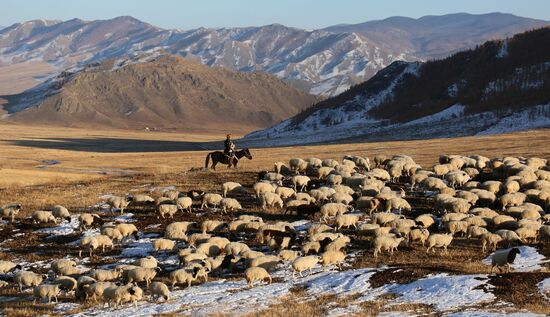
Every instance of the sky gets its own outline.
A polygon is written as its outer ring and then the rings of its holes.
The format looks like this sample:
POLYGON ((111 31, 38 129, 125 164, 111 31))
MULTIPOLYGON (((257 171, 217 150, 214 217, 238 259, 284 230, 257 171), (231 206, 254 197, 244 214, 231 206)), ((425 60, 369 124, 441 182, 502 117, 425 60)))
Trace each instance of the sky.
POLYGON ((416 18, 426 15, 439 15, 459 12, 476 13, 502 12, 527 17, 550 20, 550 0, 335 0, 122 0, 0 0, 0 25, 8 26, 14 23, 35 19, 51 19, 68 20, 74 18, 87 20, 106 19, 127 15, 163 28, 190 29, 200 27, 220 27, 253 26, 277 23, 300 28, 312 29, 345 23, 359 23, 371 20, 383 19, 392 16, 404 16, 416 18))

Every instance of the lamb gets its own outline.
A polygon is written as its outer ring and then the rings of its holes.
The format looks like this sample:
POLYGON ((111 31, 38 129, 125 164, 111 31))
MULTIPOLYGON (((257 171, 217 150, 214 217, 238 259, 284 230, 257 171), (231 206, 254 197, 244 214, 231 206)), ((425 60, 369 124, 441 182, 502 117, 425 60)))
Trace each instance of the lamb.
POLYGON ((348 210, 348 206, 344 204, 340 203, 328 203, 322 206, 321 207, 321 219, 326 223, 328 219, 328 217, 331 217, 344 214, 348 210))
POLYGON ((283 199, 287 199, 295 195, 295 193, 294 189, 288 187, 284 187, 280 186, 282 187, 278 187, 275 189, 275 193, 281 197, 283 199))
POLYGON ((178 284, 182 284, 186 283, 188 287, 191 287, 192 282, 196 280, 203 274, 207 273, 205 267, 199 268, 201 267, 194 267, 192 271, 185 269, 180 269, 173 271, 168 275, 171 281, 171 288, 174 289, 174 286, 178 284))
POLYGON ((224 198, 220 201, 220 205, 222 209, 223 213, 227 213, 227 211, 233 212, 239 210, 243 209, 242 208, 241 204, 235 199, 231 198, 224 198))
POLYGON ((21 270, 21 266, 11 261, 0 260, 0 274, 5 274, 13 270, 17 269, 21 270))
POLYGON ((510 264, 514 262, 515 259, 517 254, 520 254, 520 250, 517 248, 512 248, 510 249, 500 250, 496 252, 492 255, 491 262, 491 273, 493 273, 494 268, 499 268, 500 271, 500 267, 505 266, 505 271, 507 274, 510 270, 510 264))
POLYGON ((300 174, 300 172, 304 172, 307 170, 308 164, 307 162, 300 158, 293 158, 289 160, 289 166, 291 170, 292 171, 298 173, 296 174, 300 174))
POLYGON ((103 301, 109 304, 109 308, 113 302, 116 309, 121 304, 128 302, 133 302, 135 307, 137 308, 137 301, 141 300, 143 294, 143 290, 137 286, 131 284, 121 286, 111 286, 106 288, 103 293, 103 301))
POLYGON ((217 207, 220 203, 223 198, 221 195, 212 193, 206 193, 202 198, 201 210, 202 209, 203 209, 209 205, 214 205, 212 206, 217 207))
POLYGON ((193 201, 191 197, 181 197, 176 200, 176 204, 180 210, 185 210, 189 213, 193 212, 192 211, 192 209, 193 201))
POLYGON ((499 202, 502 206, 502 210, 505 210, 507 206, 517 206, 523 204, 526 198, 526 194, 519 192, 515 192, 517 193, 513 193, 505 194, 500 197, 499 198, 499 202))
POLYGON ((59 205, 54 205, 56 206, 52 207, 52 211, 51 211, 54 216, 54 217, 64 219, 68 221, 72 220, 71 219, 70 214, 67 208, 63 206, 59 205))
POLYGON ((22 209, 22 205, 20 204, 10 204, 6 205, 0 206, 0 219, 3 218, 9 218, 12 223, 14 222, 15 218, 15 217, 22 209))
POLYGON ((253 189, 256 197, 259 198, 260 198, 262 194, 269 193, 273 193, 275 192, 275 188, 272 184, 265 182, 258 182, 253 185, 253 189))
POLYGON ((293 176, 291 180, 295 191, 298 191, 298 189, 296 188, 300 187, 300 191, 304 191, 306 188, 311 179, 309 177, 300 175, 296 175, 298 176, 293 176))
POLYGON ((338 266, 339 270, 342 270, 342 264, 345 260, 346 254, 340 251, 329 250, 329 251, 324 252, 321 256, 321 261, 324 267, 328 266, 333 264, 338 266))
POLYGON ((201 230, 204 235, 208 232, 220 231, 228 227, 228 224, 224 222, 216 220, 206 220, 201 223, 201 230))
POLYGON ((160 297, 164 298, 165 301, 168 301, 170 297, 170 292, 167 285, 161 282, 152 282, 149 286, 149 290, 153 299, 156 297, 160 297))
POLYGON ((488 232, 488 233, 483 234, 481 237, 482 247, 482 251, 485 252, 488 246, 494 251, 495 251, 498 243, 499 243, 504 240, 503 239, 500 235, 488 232))
POLYGON ((13 280, 19 287, 19 291, 22 292, 23 286, 32 287, 40 285, 40 284, 47 276, 28 271, 19 271, 14 274, 13 280))
POLYGON ((393 254, 394 250, 396 250, 399 245, 404 239, 404 237, 394 237, 387 235, 384 235, 380 236, 376 236, 373 242, 374 250, 374 257, 377 257, 379 252, 380 253, 382 249, 390 252, 390 254, 393 254))
POLYGON ((243 191, 244 189, 244 188, 240 183, 234 182, 226 182, 222 184, 222 187, 223 197, 226 197, 228 193, 232 192, 243 191))
POLYGON ((444 253, 448 254, 447 248, 451 243, 453 239, 453 238, 452 234, 433 234, 428 237, 427 243, 428 241, 428 247, 426 252, 429 253, 430 249, 434 249, 433 250, 435 254, 435 249, 436 247, 444 249, 444 253))
POLYGON ((101 269, 95 269, 90 272, 90 277, 91 277, 98 281, 102 282, 107 281, 112 281, 117 279, 121 276, 121 272, 120 271, 116 271, 101 269))
POLYGON ((47 211, 40 211, 40 210, 32 213, 32 218, 34 223, 47 223, 52 222, 57 225, 57 221, 56 219, 51 212, 47 211))
POLYGON ((283 202, 281 198, 277 194, 269 192, 265 192, 267 193, 263 193, 260 197, 261 203, 264 210, 268 207, 274 207, 278 206, 279 208, 283 208, 283 202))
POLYGON ((360 220, 361 218, 361 214, 346 214, 342 215, 338 215, 336 218, 336 222, 337 230, 339 230, 343 227, 348 227, 348 228, 352 226, 356 229, 357 229, 357 224, 360 220))
POLYGON ((293 272, 292 276, 293 278, 295 277, 295 273, 298 272, 301 278, 302 276, 303 278, 302 272, 308 270, 312 271, 311 270, 319 261, 319 257, 314 255, 310 256, 305 256, 296 258, 292 263, 293 272))
POLYGON ((148 287, 150 283, 153 279, 154 279, 157 273, 161 271, 161 269, 157 267, 158 268, 145 268, 141 267, 143 268, 136 268, 128 271, 127 274, 127 281, 128 283, 137 282, 145 282, 148 287))
POLYGON ((420 242, 422 246, 424 246, 426 241, 428 238, 430 234, 428 230, 424 228, 415 228, 410 231, 408 237, 409 241, 409 245, 410 244, 415 241, 419 241, 420 242))
POLYGON ((58 296, 60 292, 60 288, 58 284, 49 285, 47 284, 41 284, 43 285, 36 286, 33 293, 34 297, 35 298, 33 303, 37 304, 36 303, 37 298, 41 300, 47 297, 49 305, 51 302, 52 297, 54 298, 56 303, 58 302, 57 296, 58 296))
POLYGON ((410 205, 405 199, 396 197, 390 199, 386 201, 386 212, 397 209, 401 212, 403 210, 407 211, 411 211, 411 207, 410 205))
POLYGON ((176 243, 175 241, 167 239, 161 238, 159 238, 152 241, 152 245, 155 252, 157 252, 160 250, 165 250, 170 251, 174 250, 176 243))
POLYGON ((247 281, 249 287, 252 287, 255 281, 266 281, 267 279, 268 284, 272 284, 272 279, 267 270, 261 267, 251 267, 245 270, 245 277, 247 281))
POLYGON ((107 199, 106 204, 110 205, 109 206, 110 212, 112 212, 114 208, 115 209, 119 209, 121 214, 123 214, 125 208, 132 202, 133 198, 131 197, 111 196, 107 199))
POLYGON ((148 256, 138 259, 136 259, 133 263, 134 265, 146 268, 155 268, 158 266, 158 262, 154 256, 148 256))
POLYGON ((298 257, 299 256, 299 252, 298 251, 288 250, 281 250, 278 255, 278 256, 281 260, 288 261, 292 261, 298 257))
POLYGON ((81 215, 80 213, 78 220, 79 220, 80 226, 79 225, 80 230, 84 229, 85 230, 93 224, 95 218, 101 220, 100 216, 96 214, 82 213, 81 215))

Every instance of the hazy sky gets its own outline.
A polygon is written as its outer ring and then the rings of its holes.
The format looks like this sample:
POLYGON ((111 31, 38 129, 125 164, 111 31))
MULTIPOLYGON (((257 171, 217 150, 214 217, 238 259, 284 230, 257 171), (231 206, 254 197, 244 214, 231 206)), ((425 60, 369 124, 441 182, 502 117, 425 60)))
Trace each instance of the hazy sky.
POLYGON ((100 19, 107 19, 123 15, 129 15, 151 24, 165 28, 176 28, 187 29, 201 27, 221 27, 262 25, 276 23, 303 28, 318 28, 341 23, 357 23, 399 15, 417 18, 424 15, 436 15, 459 12, 478 13, 503 12, 528 17, 550 20, 550 0, 314 0, 150 0, 0 0, 0 25, 7 26, 17 22, 35 19, 57 19, 66 20, 78 17, 85 20, 100 19))

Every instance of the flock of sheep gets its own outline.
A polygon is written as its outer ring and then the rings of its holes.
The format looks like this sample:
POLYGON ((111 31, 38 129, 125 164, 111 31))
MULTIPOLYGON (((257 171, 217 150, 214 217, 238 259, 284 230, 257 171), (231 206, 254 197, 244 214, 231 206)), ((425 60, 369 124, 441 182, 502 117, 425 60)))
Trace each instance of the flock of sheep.
MULTIPOLYGON (((192 287, 193 283, 207 282, 209 276, 222 277, 226 274, 242 274, 250 286, 263 281, 271 283, 271 274, 284 266, 301 276, 317 266, 342 269, 350 248, 358 248, 351 239, 369 240, 374 258, 384 252, 392 254, 405 242, 426 245, 426 253, 440 248, 444 254, 456 238, 469 239, 484 252, 499 250, 493 254, 493 268, 508 267, 519 250, 511 245, 532 243, 550 238, 550 214, 545 213, 550 207, 550 167, 546 159, 513 157, 491 159, 478 155, 467 156, 451 155, 440 156, 439 164, 424 169, 409 156, 398 155, 391 157, 375 156, 372 165, 368 157, 346 156, 341 160, 311 158, 307 159, 293 158, 287 163, 275 162, 273 170, 259 173, 257 182, 250 188, 235 182, 222 183, 219 193, 205 193, 195 189, 186 193, 167 189, 157 199, 145 194, 109 197, 106 202, 113 213, 130 208, 156 212, 157 217, 174 217, 179 211, 185 215, 199 210, 234 215, 233 221, 205 220, 199 223, 188 221, 172 222, 164 228, 164 237, 151 240, 153 253, 130 263, 115 264, 108 268, 79 269, 74 258, 57 259, 51 262, 49 275, 22 270, 16 261, 0 261, 0 273, 12 278, 12 283, 0 281, 2 287, 18 287, 19 291, 32 286, 35 300, 54 299, 63 291, 80 300, 101 301, 115 307, 128 302, 138 303, 146 294, 169 301, 171 290, 177 287, 192 287), (288 221, 266 221, 261 216, 242 213, 239 198, 253 195, 256 208, 283 219, 291 214, 310 221, 308 229, 298 230, 288 221), (178 255, 179 267, 170 270, 157 259, 160 253, 178 255), (421 212, 412 207, 409 201, 413 194, 427 199, 431 207, 421 212)), ((116 245, 123 247, 142 234, 134 223, 101 223, 102 216, 92 213, 81 213, 78 217, 83 234, 79 242, 81 258, 83 250, 88 257, 98 256, 116 245), (84 235, 87 229, 100 227, 100 235, 84 235)), ((57 224, 59 220, 71 220, 71 213, 64 206, 55 206, 49 211, 34 211, 31 216, 34 222, 57 224)), ((0 215, 13 223, 23 206, 14 203, 0 208, 0 215)))

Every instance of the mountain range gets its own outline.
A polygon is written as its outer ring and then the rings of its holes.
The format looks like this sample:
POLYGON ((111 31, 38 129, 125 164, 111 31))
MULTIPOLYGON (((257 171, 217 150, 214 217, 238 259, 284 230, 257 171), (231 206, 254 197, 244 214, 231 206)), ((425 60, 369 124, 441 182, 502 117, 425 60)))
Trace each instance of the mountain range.
POLYGON ((0 30, 0 94, 18 93, 50 78, 67 68, 119 58, 131 58, 157 50, 162 50, 211 66, 221 66, 232 70, 249 72, 262 71, 272 74, 301 89, 317 95, 333 96, 343 92, 351 86, 369 79, 380 70, 396 61, 422 61, 446 56, 460 50, 470 48, 490 39, 505 38, 519 32, 547 25, 547 21, 524 18, 508 14, 494 13, 478 15, 460 13, 441 16, 427 16, 417 19, 398 17, 352 25, 338 25, 316 30, 305 30, 276 24, 256 27, 224 28, 200 28, 191 30, 163 29, 130 17, 120 17, 108 20, 85 21, 76 19, 66 21, 48 20, 36 20, 14 24, 0 30))
POLYGON ((182 57, 156 51, 130 59, 107 60, 66 71, 36 87, 19 94, 0 97, 0 114, 5 121, 47 125, 95 128, 99 127, 116 128, 177 130, 187 132, 216 133, 235 132, 240 133, 267 127, 293 115, 315 103, 319 98, 292 87, 276 77, 262 72, 236 72, 220 67, 208 67, 182 57))
POLYGON ((250 144, 267 145, 284 145, 348 140, 352 141, 389 140, 446 137, 505 132, 535 128, 550 127, 550 26, 518 34, 509 39, 489 41, 473 49, 463 51, 443 59, 424 62, 410 62, 396 61, 362 84, 354 86, 340 95, 324 100, 275 126, 264 130, 251 133, 246 138, 250 144))

